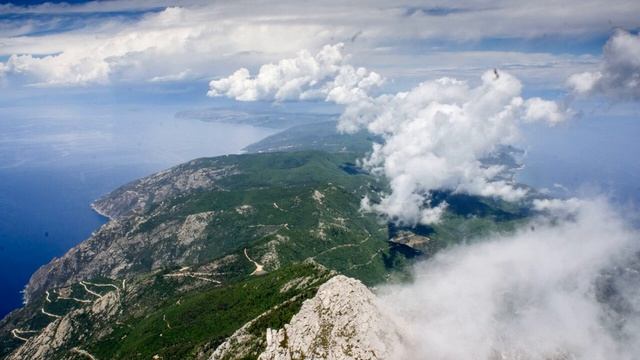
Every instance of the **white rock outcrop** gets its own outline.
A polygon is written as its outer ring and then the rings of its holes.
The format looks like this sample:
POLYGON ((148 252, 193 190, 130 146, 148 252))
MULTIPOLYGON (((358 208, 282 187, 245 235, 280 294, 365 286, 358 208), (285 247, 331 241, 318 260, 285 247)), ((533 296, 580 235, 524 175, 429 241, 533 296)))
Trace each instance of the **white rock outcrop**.
POLYGON ((177 233, 178 242, 185 246, 191 244, 195 240, 199 240, 203 237, 206 227, 215 215, 214 211, 205 212, 188 215, 177 233))
POLYGON ((307 359, 347 360, 351 359, 366 360, 402 358, 401 350, 404 342, 400 329, 393 319, 386 315, 376 303, 376 296, 358 280, 339 275, 328 281, 320 287, 315 297, 304 302, 301 309, 282 330, 267 329, 267 349, 259 356, 259 360, 288 360, 307 359))

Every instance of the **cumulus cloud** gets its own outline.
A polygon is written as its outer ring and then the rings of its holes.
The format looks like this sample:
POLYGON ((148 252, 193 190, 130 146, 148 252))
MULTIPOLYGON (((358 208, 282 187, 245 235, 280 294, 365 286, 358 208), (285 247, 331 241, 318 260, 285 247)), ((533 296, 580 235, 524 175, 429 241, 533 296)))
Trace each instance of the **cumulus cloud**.
POLYGON ((447 78, 424 82, 409 91, 372 97, 366 91, 382 83, 379 74, 347 64, 340 45, 326 46, 314 57, 304 50, 295 58, 282 60, 275 64, 263 65, 257 75, 252 78, 244 67, 227 78, 211 81, 208 96, 224 96, 245 101, 322 99, 344 105, 345 109, 338 123, 339 131, 354 132, 363 128, 385 140, 382 144, 374 144, 371 154, 361 164, 374 173, 385 177, 390 181, 391 193, 382 195, 381 200, 373 204, 367 197, 362 204, 364 210, 376 211, 395 222, 414 225, 418 223, 431 224, 438 222, 447 207, 445 202, 433 208, 430 204, 432 191, 444 189, 484 196, 498 197, 512 201, 526 196, 526 190, 513 184, 505 174, 508 169, 503 164, 488 164, 482 160, 494 154, 500 147, 516 143, 519 137, 519 124, 523 122, 545 121, 553 125, 566 119, 568 113, 554 102, 538 98, 522 99, 521 94, 522 86, 519 80, 506 72, 488 71, 482 76, 480 85, 474 87, 465 81, 447 78))
POLYGON ((604 47, 603 60, 598 71, 578 73, 569 77, 568 84, 573 91, 578 94, 600 94, 610 98, 624 100, 640 100, 640 35, 631 33, 624 30, 617 30, 613 36, 608 40, 604 47))
POLYGON ((360 100, 367 97, 367 92, 370 88, 381 85, 383 80, 379 74, 369 71, 362 67, 356 68, 346 63, 347 58, 343 55, 342 51, 344 44, 340 43, 335 45, 326 45, 314 56, 305 50, 299 52, 295 58, 284 59, 275 64, 262 65, 255 77, 251 77, 249 71, 245 68, 241 68, 228 77, 211 81, 208 96, 225 96, 242 101, 271 100, 279 101, 292 100, 304 100, 321 99, 343 104, 360 100))
POLYGON ((568 115, 569 116, 573 114, 569 109, 565 109, 555 101, 544 100, 537 97, 528 99, 524 103, 524 120, 532 122, 539 121, 545 121, 552 125, 565 121, 568 115))
POLYGON ((479 243, 451 248, 415 267, 415 281, 409 284, 385 287, 379 290, 381 304, 404 326, 410 358, 447 360, 460 359, 524 359, 539 360, 582 359, 595 360, 616 359, 627 360, 636 359, 640 351, 640 306, 638 285, 640 281, 639 234, 626 225, 607 204, 601 201, 586 201, 577 209, 574 217, 563 220, 539 219, 512 235, 494 237, 479 243))
POLYGON ((464 81, 447 78, 422 83, 410 91, 391 95, 384 95, 349 104, 340 118, 339 129, 350 132, 363 128, 383 138, 385 143, 374 145, 372 153, 362 165, 377 174, 385 175, 390 181, 391 193, 382 197, 378 204, 370 204, 368 208, 379 212, 394 220, 411 224, 437 222, 443 208, 434 209, 429 206, 430 193, 435 190, 445 189, 477 195, 497 197, 512 201, 520 199, 526 194, 526 190, 515 185, 502 176, 507 169, 502 165, 488 165, 481 160, 496 152, 500 146, 515 144, 519 138, 519 123, 531 121, 545 121, 553 125, 564 120, 567 115, 556 103, 538 98, 524 100, 521 96, 522 85, 516 78, 505 72, 487 71, 482 77, 480 85, 475 87, 464 81))

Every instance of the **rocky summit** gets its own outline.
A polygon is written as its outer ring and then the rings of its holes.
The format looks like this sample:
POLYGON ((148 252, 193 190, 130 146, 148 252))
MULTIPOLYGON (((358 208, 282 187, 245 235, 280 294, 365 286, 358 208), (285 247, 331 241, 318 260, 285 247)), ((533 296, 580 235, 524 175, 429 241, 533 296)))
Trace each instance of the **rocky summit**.
POLYGON ((403 342, 400 327, 376 305, 376 296, 358 280, 339 275, 332 278, 320 287, 315 297, 304 302, 299 312, 281 329, 268 329, 266 333, 266 349, 257 359, 264 360, 325 359, 336 360, 340 359, 349 360, 361 359, 366 360, 398 358, 403 342))

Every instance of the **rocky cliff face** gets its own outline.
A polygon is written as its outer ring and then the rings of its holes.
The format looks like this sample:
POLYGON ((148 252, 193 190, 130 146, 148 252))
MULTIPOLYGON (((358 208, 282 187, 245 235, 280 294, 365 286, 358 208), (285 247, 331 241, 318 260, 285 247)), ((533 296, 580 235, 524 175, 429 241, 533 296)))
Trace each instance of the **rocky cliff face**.
POLYGON ((315 297, 305 302, 301 309, 283 329, 276 330, 268 329, 266 336, 266 350, 259 356, 260 360, 332 359, 339 360, 359 359, 364 360, 402 358, 401 350, 404 342, 400 327, 377 305, 375 295, 358 280, 339 275, 328 281, 320 287, 315 297))
POLYGON ((154 216, 167 211, 162 205, 164 201, 199 190, 205 189, 212 191, 221 190, 215 183, 224 178, 238 173, 233 166, 217 166, 215 161, 199 159, 133 182, 96 201, 92 206, 97 212, 112 219, 88 239, 71 249, 62 258, 56 258, 40 268, 33 274, 23 292, 26 303, 49 288, 68 285, 83 279, 89 279, 97 276, 120 278, 134 274, 141 258, 140 254, 157 246, 153 254, 153 262, 144 266, 137 270, 152 270, 160 265, 182 260, 186 257, 191 242, 198 240, 198 236, 212 217, 212 213, 195 214, 183 221, 166 221, 150 231, 138 231, 141 224, 154 216), (176 236, 178 234, 178 248, 162 246, 158 244, 176 236))
POLYGON ((125 217, 142 213, 151 207, 177 195, 201 189, 215 189, 217 181, 223 178, 238 173, 234 166, 217 166, 208 159, 197 159, 189 162, 132 182, 97 200, 92 206, 97 212, 112 219, 120 219, 125 217))
POLYGON ((356 205, 370 178, 364 175, 350 175, 340 168, 341 158, 317 153, 269 154, 232 156, 195 160, 126 185, 97 201, 93 208, 111 219, 88 239, 36 271, 25 288, 25 299, 28 303, 50 289, 98 277, 121 280, 164 267, 195 265, 236 252, 250 245, 259 246, 257 259, 267 270, 279 267, 284 261, 299 260, 319 255, 338 265, 338 270, 365 272, 365 267, 376 266, 378 278, 386 272, 381 253, 387 251, 386 239, 373 217, 361 217, 356 205), (333 262, 334 249, 342 249, 353 262, 333 262), (359 241, 360 246, 345 246, 359 241), (320 193, 325 199, 316 198, 320 193))
POLYGON ((39 360, 45 360, 58 357, 56 355, 63 351, 67 351, 67 359, 76 358, 95 358, 83 349, 69 345, 73 343, 81 343, 88 337, 91 332, 99 332, 105 330, 100 328, 100 324, 108 323, 120 310, 120 291, 111 291, 93 302, 91 305, 74 310, 63 316, 57 318, 36 335, 30 338, 12 354, 6 359, 11 360, 20 360, 24 359, 39 360), (90 326, 78 326, 79 322, 90 326))

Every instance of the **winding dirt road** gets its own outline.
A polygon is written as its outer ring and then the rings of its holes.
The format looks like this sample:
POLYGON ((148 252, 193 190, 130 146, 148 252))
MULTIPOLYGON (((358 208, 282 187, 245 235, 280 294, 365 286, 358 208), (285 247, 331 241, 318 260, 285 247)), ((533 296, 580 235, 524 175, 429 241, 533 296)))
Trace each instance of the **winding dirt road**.
POLYGON ((252 275, 262 275, 266 273, 266 272, 264 269, 263 265, 262 265, 250 258, 247 252, 247 251, 246 247, 244 250, 244 254, 247 259, 254 264, 256 268, 251 274, 252 275))

